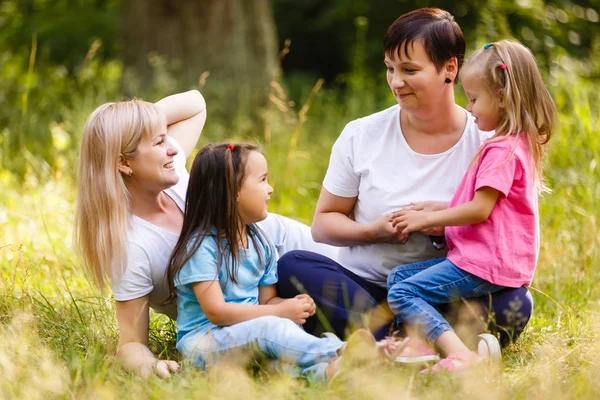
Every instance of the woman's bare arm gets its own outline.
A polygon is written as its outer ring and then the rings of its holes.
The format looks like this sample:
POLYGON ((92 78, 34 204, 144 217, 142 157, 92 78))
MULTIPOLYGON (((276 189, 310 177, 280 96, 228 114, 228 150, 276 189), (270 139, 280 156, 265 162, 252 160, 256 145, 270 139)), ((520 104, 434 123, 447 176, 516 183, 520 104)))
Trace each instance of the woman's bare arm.
POLYGON ((160 100, 156 104, 164 113, 167 119, 168 131, 168 135, 176 139, 182 147, 187 158, 195 146, 200 136, 206 120, 206 104, 202 95, 196 90, 191 90, 186 92, 171 95, 160 100))
POLYGON ((137 299, 125 301, 117 301, 115 307, 117 320, 119 328, 119 339, 117 355, 125 369, 145 378, 155 373, 162 378, 166 378, 170 376, 171 372, 179 371, 180 367, 175 361, 161 360, 157 360, 148 347, 149 327, 149 294, 137 299))

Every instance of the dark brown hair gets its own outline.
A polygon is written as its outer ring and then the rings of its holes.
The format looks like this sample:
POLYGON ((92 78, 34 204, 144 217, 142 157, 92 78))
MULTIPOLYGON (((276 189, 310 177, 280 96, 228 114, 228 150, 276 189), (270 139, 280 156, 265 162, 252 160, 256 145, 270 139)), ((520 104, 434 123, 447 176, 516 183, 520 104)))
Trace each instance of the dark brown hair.
MULTIPOLYGON (((456 56, 459 72, 463 63, 466 45, 463 33, 451 14, 444 10, 436 8, 421 8, 402 15, 391 24, 384 35, 384 54, 390 54, 397 52, 399 56, 403 48, 404 54, 408 58, 408 49, 416 40, 422 44, 428 56, 439 72, 447 61, 456 56)), ((458 82, 458 74, 454 81, 458 82)))
MULTIPOLYGON (((217 248, 217 277, 224 261, 229 280, 236 284, 239 266, 240 250, 239 242, 240 236, 246 232, 253 245, 258 248, 259 241, 265 249, 268 245, 268 241, 259 228, 253 225, 245 226, 238 212, 237 203, 237 196, 245 178, 245 168, 249 152, 260 151, 256 145, 241 143, 233 145, 229 144, 207 145, 198 152, 192 165, 186 197, 183 227, 168 264, 166 276, 169 286, 169 297, 164 303, 172 302, 176 296, 175 278, 183 266, 198 249, 206 237, 215 237, 217 248)), ((257 251, 259 258, 259 265, 263 265, 263 256, 266 252, 257 251)))

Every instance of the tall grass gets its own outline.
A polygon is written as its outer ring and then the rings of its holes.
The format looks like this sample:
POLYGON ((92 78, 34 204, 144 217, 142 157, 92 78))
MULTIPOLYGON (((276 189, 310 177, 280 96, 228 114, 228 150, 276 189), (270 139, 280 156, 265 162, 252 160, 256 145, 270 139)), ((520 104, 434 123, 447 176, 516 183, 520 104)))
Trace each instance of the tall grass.
MULTIPOLYGON (((205 398, 308 398, 315 397, 348 398, 414 398, 425 399, 446 397, 477 398, 594 398, 600 389, 600 367, 595 359, 600 349, 599 287, 600 281, 600 207, 598 115, 600 111, 596 95, 599 88, 590 84, 577 86, 564 83, 553 89, 560 113, 560 129, 550 143, 546 173, 552 191, 541 199, 542 250, 532 290, 535 301, 534 317, 520 340, 505 350, 502 368, 482 368, 460 376, 421 377, 412 369, 375 365, 342 374, 331 387, 308 385, 258 363, 249 368, 233 362, 202 373, 188 364, 182 373, 165 382, 155 378, 144 381, 123 371, 114 358, 117 335, 112 299, 99 296, 84 277, 72 252, 71 234, 75 196, 70 171, 76 154, 55 150, 65 160, 44 173, 29 165, 22 181, 7 169, 0 170, 0 365, 0 398, 157 398, 170 395, 205 398)), ((349 97, 312 81, 300 99, 292 100, 280 83, 274 83, 270 108, 265 111, 265 129, 252 135, 265 146, 274 192, 271 210, 310 223, 333 143, 347 121, 394 104, 385 89, 362 92, 357 89, 349 97)), ((149 346, 158 356, 176 359, 174 325, 164 317, 152 315, 149 346)), ((78 107, 64 111, 65 120, 56 128, 77 131, 93 107, 105 101, 106 91, 89 90, 77 95, 82 101, 78 107)), ((242 139, 227 127, 209 119, 200 145, 217 140, 242 139)), ((356 87, 365 89, 369 84, 358 82, 356 87)))

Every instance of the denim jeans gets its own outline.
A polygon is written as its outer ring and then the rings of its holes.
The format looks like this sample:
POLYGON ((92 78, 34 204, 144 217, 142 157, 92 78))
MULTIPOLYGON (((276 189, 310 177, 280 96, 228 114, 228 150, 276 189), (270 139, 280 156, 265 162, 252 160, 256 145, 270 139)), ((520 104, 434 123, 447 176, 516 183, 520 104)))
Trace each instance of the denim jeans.
POLYGON ((420 334, 426 339, 433 342, 444 332, 452 330, 451 326, 433 306, 447 303, 462 298, 477 297, 502 290, 504 287, 493 284, 467 272, 462 270, 444 257, 426 261, 398 266, 392 270, 387 280, 388 294, 388 303, 392 311, 397 317, 397 322, 412 325, 418 328, 420 334))
POLYGON ((220 327, 208 332, 197 332, 193 331, 184 336, 177 344, 177 349, 181 354, 195 362, 198 367, 205 369, 217 362, 220 356, 239 348, 258 349, 268 357, 297 365, 300 370, 300 375, 311 381, 321 381, 325 379, 325 372, 329 360, 337 356, 337 351, 345 343, 340 340, 332 338, 318 338, 307 333, 289 319, 272 316, 265 316, 228 326, 220 327))

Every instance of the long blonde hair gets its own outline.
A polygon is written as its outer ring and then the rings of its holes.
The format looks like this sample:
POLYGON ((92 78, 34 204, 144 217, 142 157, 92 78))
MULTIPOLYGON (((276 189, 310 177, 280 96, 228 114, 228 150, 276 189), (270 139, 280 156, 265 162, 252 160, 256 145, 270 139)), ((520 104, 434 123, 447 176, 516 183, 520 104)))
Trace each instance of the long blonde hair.
MULTIPOLYGON (((527 135, 530 150, 534 167, 534 175, 539 190, 543 188, 542 160, 547 144, 551 137, 553 132, 557 114, 554 102, 543 81, 534 56, 528 48, 516 41, 502 40, 485 46, 471 55, 463 68, 462 75, 476 73, 482 78, 487 88, 501 110, 501 117, 494 136, 490 140, 497 140, 504 136, 512 136, 527 135)), ((481 153, 481 149, 475 158, 476 161, 481 153)))
POLYGON ((95 284, 101 289, 105 289, 111 278, 121 275, 127 262, 125 247, 126 236, 131 214, 131 201, 125 180, 128 178, 118 171, 119 157, 136 157, 138 146, 143 137, 149 137, 158 125, 161 117, 160 111, 154 104, 135 99, 128 101, 104 104, 96 109, 87 120, 84 129, 79 160, 78 185, 75 220, 75 242, 85 269, 95 284))

